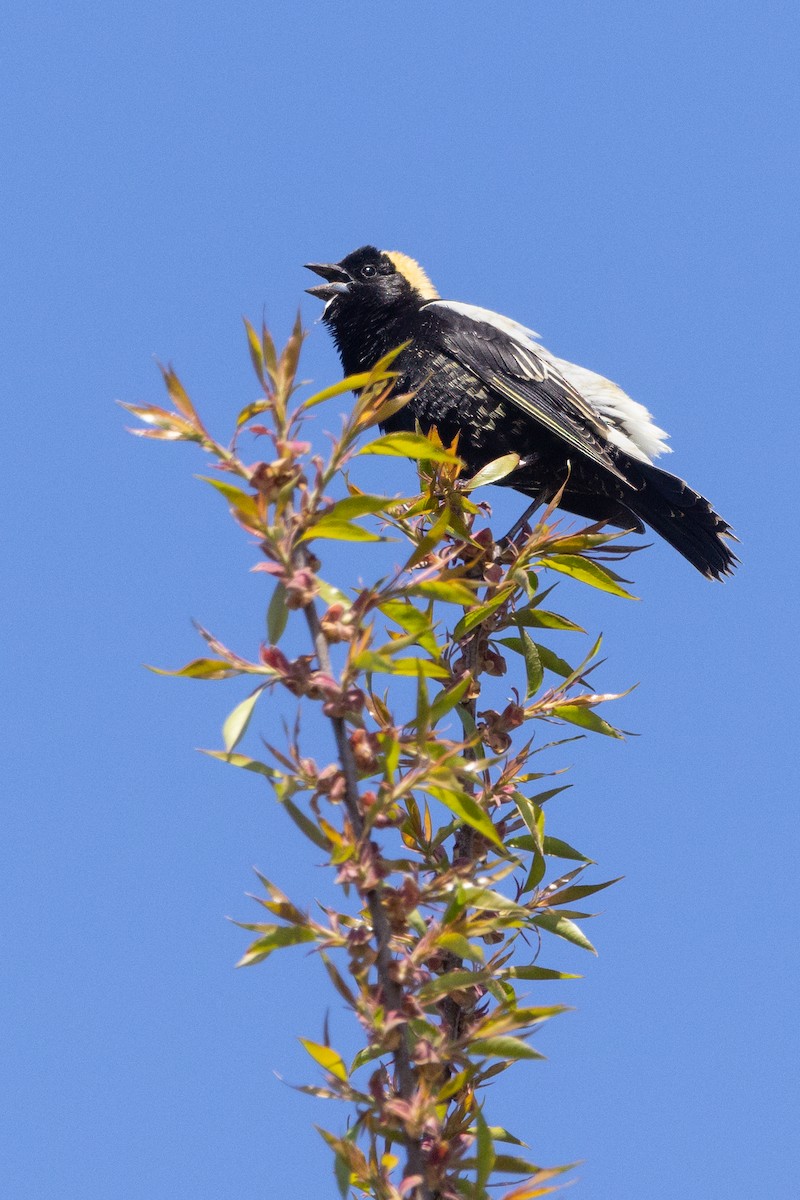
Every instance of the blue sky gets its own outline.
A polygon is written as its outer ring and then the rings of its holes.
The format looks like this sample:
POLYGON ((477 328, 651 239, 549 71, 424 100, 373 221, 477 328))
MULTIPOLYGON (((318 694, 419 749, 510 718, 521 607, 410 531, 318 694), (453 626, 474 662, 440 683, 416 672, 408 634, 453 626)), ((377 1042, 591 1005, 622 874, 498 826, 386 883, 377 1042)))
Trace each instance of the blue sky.
MULTIPOLYGON (((416 3, 41 4, 34 1, 6 12, 2 42, 2 340, 5 649, 2 1056, 5 1082, 0 1185, 13 1200, 178 1200, 334 1193, 327 1155, 310 1125, 338 1117, 276 1080, 309 1077, 296 1036, 318 1037, 327 998, 316 964, 301 955, 235 973, 243 938, 223 915, 249 919, 250 865, 313 896, 327 885, 265 790, 193 752, 218 743, 220 723, 242 689, 157 679, 141 663, 181 664, 198 651, 192 616, 244 648, 261 636, 265 580, 247 573, 254 553, 195 476, 205 465, 191 452, 131 440, 113 400, 160 402, 154 356, 173 362, 212 426, 223 432, 254 391, 239 318, 262 314, 284 338, 299 303, 309 325, 318 316, 301 263, 336 258, 368 240, 418 256, 444 295, 496 308, 540 330, 553 351, 610 375, 650 407, 674 439, 670 466, 710 496, 741 535, 742 571, 726 586, 711 586, 661 543, 630 563, 639 605, 563 587, 560 605, 605 637, 607 686, 641 682, 618 716, 639 738, 576 748, 573 790, 557 812, 558 831, 626 880, 604 896, 604 914, 591 928, 600 959, 569 961, 586 979, 548 996, 577 1006, 539 1039, 549 1062, 517 1069, 493 1102, 544 1163, 584 1159, 573 1195, 581 1200, 710 1199, 793 1194, 797 1116, 797 939, 791 894, 798 847, 794 676, 797 573, 793 540, 796 428, 798 11, 791 3, 416 3)), ((325 329, 312 323, 302 373, 324 384, 339 376, 325 329)), ((397 491, 411 486, 411 469, 398 463, 397 491)), ((514 497, 498 496, 498 512, 513 514, 514 497)))

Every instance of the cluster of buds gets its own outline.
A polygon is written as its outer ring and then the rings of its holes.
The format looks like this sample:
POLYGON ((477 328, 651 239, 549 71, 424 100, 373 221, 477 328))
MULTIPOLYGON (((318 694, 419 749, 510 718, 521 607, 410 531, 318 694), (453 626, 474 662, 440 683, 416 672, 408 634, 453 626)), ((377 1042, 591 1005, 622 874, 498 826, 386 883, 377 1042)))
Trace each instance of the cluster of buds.
POLYGON ((338 763, 331 763, 315 776, 315 796, 326 796, 331 803, 340 803, 345 799, 346 791, 346 778, 338 763))
POLYGON ((313 599, 316 589, 316 579, 312 571, 306 567, 298 569, 284 580, 286 608, 293 610, 305 608, 313 599))
POLYGON ((387 800, 385 785, 381 784, 377 793, 372 789, 361 792, 360 801, 363 812, 370 815, 371 823, 375 828, 385 828, 399 825, 403 822, 404 815, 396 803, 387 800))
MULTIPOLYGON (((317 590, 317 581, 314 571, 314 562, 299 567, 291 568, 280 562, 258 563, 254 570, 264 572, 272 576, 283 585, 286 607, 291 610, 303 609, 313 600, 317 590)), ((264 542, 262 549, 269 551, 268 545, 264 542)))
MULTIPOLYGON (((472 1136, 467 1134, 460 1134, 448 1139, 443 1138, 439 1129, 432 1128, 434 1122, 430 1121, 426 1124, 426 1131, 423 1135, 421 1148, 423 1156, 429 1168, 441 1170, 449 1168, 453 1169, 458 1161, 468 1151, 474 1140, 472 1136)), ((437 1195, 441 1196, 443 1200, 459 1196, 460 1192, 449 1188, 444 1182, 437 1191, 437 1195)))
MULTIPOLYGON (((382 891, 382 902, 393 930, 398 933, 406 930, 408 915, 416 909, 420 898, 420 890, 415 880, 407 876, 399 888, 386 886, 382 891)), ((425 982, 421 977, 417 982, 425 982)))
POLYGON ((250 476, 250 485, 262 495, 268 503, 273 503, 283 493, 287 493, 307 482, 297 458, 307 454, 310 447, 309 443, 298 441, 279 441, 275 441, 277 457, 268 463, 262 462, 255 465, 250 476))
POLYGON ((359 727, 350 734, 349 741, 355 763, 359 771, 365 774, 372 774, 378 769, 379 763, 380 744, 377 735, 359 727))
POLYGON ((360 924, 348 930, 346 937, 347 950, 349 961, 349 971, 356 979, 365 977, 375 962, 376 952, 372 943, 371 929, 364 924, 360 924))
POLYGON ((354 633, 354 617, 352 608, 347 608, 342 604, 337 602, 330 605, 319 621, 327 642, 332 643, 348 642, 352 640, 354 633))
POLYGON ((354 884, 361 895, 375 890, 387 872, 387 867, 377 844, 369 840, 361 840, 354 848, 354 853, 341 864, 336 879, 337 884, 354 884))
POLYGON ((302 655, 291 661, 277 646, 261 646, 260 660, 278 674, 282 682, 293 695, 323 702, 323 711, 327 716, 360 720, 367 698, 360 688, 353 686, 343 687, 331 676, 321 671, 311 669, 311 656, 302 655))
POLYGON ((482 740, 496 753, 501 754, 506 752, 511 746, 510 732, 523 724, 525 713, 524 707, 517 702, 510 702, 501 714, 491 708, 479 713, 480 723, 478 727, 482 740))
MULTIPOLYGON (((481 637, 476 648, 472 646, 471 651, 474 655, 474 667, 475 679, 468 693, 468 698, 476 698, 480 693, 480 685, 478 677, 482 674, 494 677, 499 677, 505 675, 507 668, 506 659, 498 650, 491 646, 487 638, 481 637)), ((451 669, 454 680, 460 679, 470 668, 470 663, 466 654, 462 654, 452 662, 451 669)))

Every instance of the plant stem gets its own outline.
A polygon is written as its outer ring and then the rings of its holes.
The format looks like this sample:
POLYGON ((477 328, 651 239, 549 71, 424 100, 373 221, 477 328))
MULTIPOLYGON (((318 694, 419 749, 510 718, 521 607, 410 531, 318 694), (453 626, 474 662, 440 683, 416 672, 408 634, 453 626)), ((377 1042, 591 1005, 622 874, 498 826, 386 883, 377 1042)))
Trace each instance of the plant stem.
MULTIPOLYGON (((405 999, 402 987, 392 977, 391 929, 381 897, 381 884, 365 893, 365 899, 370 915, 377 951, 376 970, 379 985, 387 1010, 403 1013, 405 999)), ((357 770, 343 717, 332 716, 331 722, 340 762, 345 779, 345 805, 356 836, 361 840, 364 830, 364 821, 359 798, 357 770)), ((403 1027, 400 1042, 393 1055, 399 1095, 404 1100, 412 1104, 416 1093, 416 1083, 409 1051, 407 1030, 403 1027)), ((315 603, 312 599, 303 609, 314 645, 320 669, 327 675, 332 675, 332 666, 327 639, 321 627, 315 603)), ((413 1200, 432 1200, 431 1193, 425 1182, 425 1166, 419 1137, 406 1140, 407 1158, 407 1174, 419 1176, 423 1182, 414 1191, 413 1200)))

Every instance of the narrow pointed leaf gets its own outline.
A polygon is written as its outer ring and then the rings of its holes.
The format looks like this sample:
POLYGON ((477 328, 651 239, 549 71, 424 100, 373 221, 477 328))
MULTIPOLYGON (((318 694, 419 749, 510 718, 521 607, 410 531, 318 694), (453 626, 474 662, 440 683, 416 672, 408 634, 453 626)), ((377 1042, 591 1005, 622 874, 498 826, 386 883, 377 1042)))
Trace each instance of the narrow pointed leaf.
POLYGON ((252 943, 236 965, 238 967, 250 966, 267 958, 276 950, 316 940, 312 929, 301 926, 276 926, 270 933, 252 943))
POLYGON ((579 555, 561 554, 543 556, 542 562, 545 567, 570 576, 593 587, 617 596, 634 600, 638 598, 623 588, 614 572, 596 562, 579 555))
POLYGON ((437 446, 424 435, 410 432, 398 432, 385 435, 369 443, 358 451, 358 455, 387 455, 447 463, 458 465, 461 461, 458 456, 441 447, 437 446))
POLYGON ((596 955, 597 951, 581 929, 572 921, 561 913, 538 913, 533 920, 534 924, 596 955))
POLYGON ((160 675, 211 680, 225 679, 245 673, 243 669, 224 660, 207 658, 197 658, 178 670, 171 670, 149 666, 148 670, 160 675))
POLYGON ((325 516, 314 523, 301 537, 300 541, 309 541, 316 538, 323 539, 356 542, 379 542, 387 539, 352 522, 330 516, 325 516))
POLYGON ((496 845, 503 849, 503 843, 497 831, 488 815, 480 806, 474 798, 465 792, 456 792, 452 790, 432 785, 423 785, 428 792, 442 803, 464 822, 486 837, 496 845))
POLYGON ((624 740, 623 734, 617 729, 611 725, 591 709, 583 706, 568 703, 555 706, 552 711, 554 715, 567 722, 585 729, 611 737, 624 740))
MULTIPOLYGON (((359 391, 371 381, 372 372, 362 372, 346 377, 340 381, 314 394, 304 402, 303 407, 309 409, 329 399, 350 391, 359 391)), ((387 378, 392 377, 387 374, 387 378)))
POLYGON ((463 485, 465 490, 470 491, 485 485, 495 483, 504 478, 511 473, 519 466, 520 456, 515 453, 509 453, 492 461, 479 470, 474 476, 463 485))
POLYGON ((479 1057, 520 1060, 525 1059, 542 1059, 543 1055, 538 1052, 525 1041, 511 1036, 496 1036, 498 1037, 477 1038, 472 1040, 466 1048, 468 1054, 479 1057))
POLYGON ((347 1068, 341 1056, 332 1047, 317 1043, 304 1038, 299 1038, 301 1043, 312 1058, 326 1071, 343 1082, 347 1082, 348 1078, 347 1068))
POLYGON ((263 690, 263 685, 255 689, 252 694, 235 707, 226 719, 223 725, 222 735, 225 748, 228 753, 235 749, 246 731, 250 721, 256 704, 263 690))
POLYGON ((274 646, 278 644, 287 624, 289 612, 286 602, 286 590, 283 583, 278 582, 270 600, 267 613, 267 630, 270 644, 274 646))
POLYGON ((260 761, 238 753, 229 753, 217 750, 201 749, 201 753, 224 763, 262 775, 271 782, 284 778, 281 772, 260 761))
POLYGON ((476 1108, 476 1189, 478 1196, 484 1190, 495 1166, 497 1156, 495 1151, 493 1138, 481 1108, 476 1108))

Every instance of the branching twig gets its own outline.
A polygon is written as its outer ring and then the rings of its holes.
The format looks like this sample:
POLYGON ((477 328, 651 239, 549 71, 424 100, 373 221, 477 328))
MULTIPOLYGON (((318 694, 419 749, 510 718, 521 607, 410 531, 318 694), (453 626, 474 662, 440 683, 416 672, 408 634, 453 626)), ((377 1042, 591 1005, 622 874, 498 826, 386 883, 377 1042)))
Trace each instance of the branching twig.
MULTIPOLYGON (((379 882, 376 887, 367 891, 364 896, 370 915, 377 953, 375 966, 380 989, 388 1010, 402 1014, 406 1005, 402 987, 392 978, 391 928, 381 898, 382 887, 379 882)), ((343 717, 331 716, 330 720, 345 781, 344 802, 357 839, 361 841, 365 829, 358 788, 358 774, 343 717)), ((416 1082, 409 1052, 406 1028, 403 1024, 399 1043, 394 1054, 399 1096, 411 1105, 416 1092, 416 1082)), ((314 646, 320 669, 332 676, 332 666, 327 639, 321 627, 315 603, 312 599, 304 608, 304 614, 314 646)), ((420 1139, 410 1137, 406 1143, 408 1176, 418 1176, 422 1181, 414 1192, 414 1200, 431 1200, 431 1193, 425 1183, 425 1166, 420 1139)))

